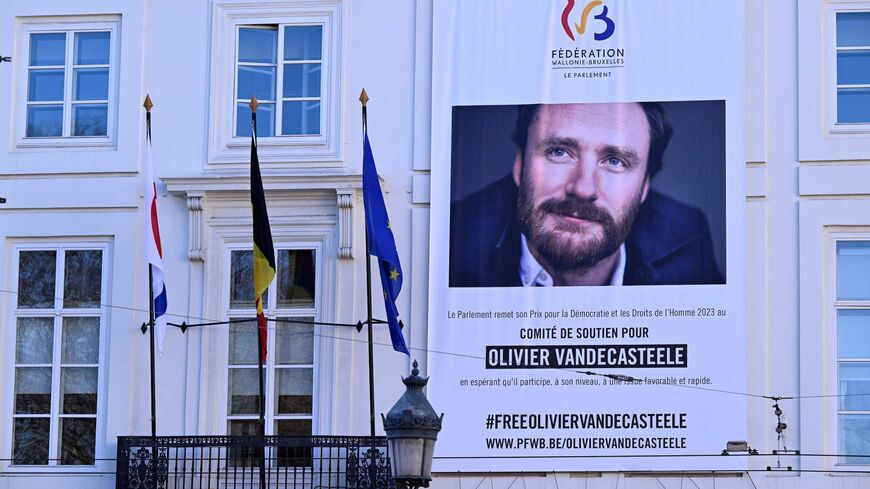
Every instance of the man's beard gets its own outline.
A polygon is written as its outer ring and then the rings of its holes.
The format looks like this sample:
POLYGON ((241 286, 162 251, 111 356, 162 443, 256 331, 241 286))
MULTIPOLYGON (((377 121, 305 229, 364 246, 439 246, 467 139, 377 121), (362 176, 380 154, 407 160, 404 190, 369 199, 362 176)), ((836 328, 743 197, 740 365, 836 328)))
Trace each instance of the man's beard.
POLYGON ((615 253, 626 239, 631 230, 641 203, 641 194, 636 195, 627 208, 624 217, 618 221, 606 210, 589 201, 570 196, 563 199, 555 198, 548 199, 536 205, 529 184, 524 180, 520 185, 517 211, 522 231, 531 247, 555 270, 579 272, 590 269, 599 262, 615 253), (603 236, 589 237, 591 224, 580 225, 563 222, 555 223, 552 229, 544 229, 547 214, 562 215, 597 223, 602 227, 603 236), (576 238, 584 238, 580 242, 576 238))

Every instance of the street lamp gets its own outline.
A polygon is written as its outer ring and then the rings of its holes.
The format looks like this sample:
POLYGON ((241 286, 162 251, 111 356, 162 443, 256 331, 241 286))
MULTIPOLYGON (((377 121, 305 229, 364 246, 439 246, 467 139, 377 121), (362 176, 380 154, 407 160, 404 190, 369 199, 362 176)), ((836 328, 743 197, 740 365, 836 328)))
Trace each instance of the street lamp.
POLYGON ((399 485, 408 488, 430 487, 428 482, 432 480, 431 471, 435 443, 442 424, 443 414, 439 417, 431 405, 422 390, 429 380, 419 376, 418 364, 415 359, 410 376, 402 380, 407 389, 386 415, 381 415, 389 449, 393 480, 399 485))

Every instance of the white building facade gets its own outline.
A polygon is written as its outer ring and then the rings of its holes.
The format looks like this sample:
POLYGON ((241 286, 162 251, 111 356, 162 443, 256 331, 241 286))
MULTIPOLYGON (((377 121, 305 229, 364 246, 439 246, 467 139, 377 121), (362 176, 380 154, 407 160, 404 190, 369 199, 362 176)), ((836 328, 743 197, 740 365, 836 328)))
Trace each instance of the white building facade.
MULTIPOLYGON (((158 197, 170 323, 200 324, 253 317, 250 188, 250 96, 258 98, 258 149, 279 272, 264 301, 269 318, 347 324, 366 320, 365 230, 362 200, 360 90, 368 91, 368 130, 406 279, 398 303, 411 356, 427 371, 430 244, 446 239, 429 233, 433 76, 434 0, 364 0, 133 2, 9 0, 0 5, 0 55, 12 58, 0 64, 0 132, 0 198, 0 353, 0 378, 6 387, 0 400, 0 489, 40 487, 114 487, 117 436, 150 434, 149 344, 139 327, 148 320, 148 279, 142 233, 145 95, 152 97, 152 142, 158 197)), ((772 400, 755 396, 711 397, 711 402, 745 404, 747 442, 762 453, 789 448, 806 454, 779 459, 795 470, 763 472, 777 457, 746 457, 747 473, 527 472, 520 458, 511 473, 438 473, 433 484, 447 488, 469 485, 558 487, 865 487, 870 481, 870 458, 845 456, 870 454, 870 401, 862 397, 870 371, 870 199, 870 2, 854 0, 745 1, 745 164, 747 393, 778 397, 788 429, 778 438, 772 400)), ((352 327, 270 322, 266 380, 266 430, 275 435, 367 435, 369 430, 367 333, 352 327)), ((158 435, 256 434, 256 326, 240 323, 169 330, 156 364, 158 435)), ((376 411, 385 413, 404 390, 399 378, 410 370, 410 359, 392 350, 386 325, 375 328, 376 411)))

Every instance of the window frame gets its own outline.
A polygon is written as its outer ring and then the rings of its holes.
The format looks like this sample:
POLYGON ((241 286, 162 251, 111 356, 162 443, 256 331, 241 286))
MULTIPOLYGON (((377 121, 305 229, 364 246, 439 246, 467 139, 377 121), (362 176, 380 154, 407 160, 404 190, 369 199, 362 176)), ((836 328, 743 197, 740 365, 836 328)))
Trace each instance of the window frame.
MULTIPOLYGON (((2 467, 9 472, 52 472, 57 471, 90 473, 102 471, 106 469, 105 448, 107 397, 107 347, 110 318, 108 309, 110 285, 111 250, 110 243, 105 240, 72 240, 68 241, 43 241, 14 243, 11 249, 10 279, 14 284, 8 316, 8 324, 13 325, 7 334, 7 364, 9 368, 6 384, 12 387, 7 391, 6 411, 8 415, 4 421, 8 438, 4 442, 4 451, 8 448, 9 460, 2 463, 2 467), (100 317, 97 374, 97 390, 96 413, 92 415, 66 415, 60 412, 60 399, 62 363, 60 347, 62 343, 63 317, 92 317, 100 317), (18 365, 16 357, 17 317, 44 317, 53 317, 51 403, 50 414, 35 416, 25 414, 19 415, 15 413, 15 378, 18 365), (99 250, 102 254, 100 304, 99 308, 64 308, 62 301, 65 260, 59 258, 64 252, 75 250, 99 250), (19 309, 17 304, 20 255, 22 251, 56 251, 55 304, 50 308, 19 309), (96 419, 94 450, 94 463, 90 465, 60 465, 60 423, 62 419, 71 417, 92 417, 96 419), (48 464, 14 464, 14 419, 29 417, 45 417, 50 418, 48 464)), ((82 367, 94 367, 91 363, 82 367)))
POLYGON ((17 59, 23 60, 18 66, 16 75, 18 83, 15 99, 15 139, 17 148, 94 148, 115 146, 118 120, 117 113, 118 82, 120 69, 119 51, 120 23, 116 16, 95 16, 83 18, 63 18, 55 17, 36 20, 27 20, 20 25, 17 59), (29 53, 31 34, 62 32, 67 34, 64 74, 63 125, 62 135, 55 137, 26 137, 28 96, 28 77, 30 69, 30 57, 29 53), (75 32, 93 32, 95 31, 108 31, 110 35, 107 120, 107 134, 103 136, 72 136, 72 101, 74 36, 75 32))
MULTIPOLYGON (((276 420, 310 420, 313 436, 317 431, 319 399, 320 351, 318 344, 321 333, 321 326, 313 325, 312 364, 278 366, 275 359, 277 336, 275 324, 271 321, 268 325, 267 361, 264 365, 265 415, 266 435, 274 434, 276 420), (276 401, 275 383, 278 370, 285 368, 312 368, 312 411, 310 415, 298 414, 277 414, 274 408, 276 401)), ((275 242, 275 253, 283 250, 298 251, 312 251, 314 255, 315 281, 314 285, 315 295, 313 308, 277 308, 277 275, 269 286, 267 302, 263 310, 267 318, 313 318, 315 322, 321 319, 322 299, 322 247, 317 243, 275 242)), ((255 308, 231 308, 230 303, 230 295, 232 275, 232 251, 251 251, 252 244, 231 243, 226 246, 224 252, 224 262, 226 266, 223 274, 225 287, 222 287, 224 317, 229 320, 236 318, 253 318, 256 313, 255 308)), ((223 427, 229 435, 229 422, 233 420, 259 420, 258 414, 230 414, 228 405, 229 387, 229 370, 234 369, 250 369, 250 365, 230 365, 229 360, 229 347, 224 362, 225 369, 225 388, 223 392, 223 427)), ((229 346, 229 327, 227 327, 224 337, 229 346)))
MULTIPOLYGON (((319 139, 323 134, 323 129, 327 115, 323 110, 325 83, 326 79, 322 76, 324 69, 324 55, 326 26, 321 22, 304 23, 299 21, 293 23, 271 24, 262 23, 249 25, 236 23, 235 30, 234 75, 233 83, 232 128, 230 134, 231 138, 249 141, 249 136, 236 136, 238 129, 237 104, 242 103, 238 97, 238 84, 239 66, 240 38, 240 29, 257 29, 270 30, 273 26, 277 28, 276 42, 275 85, 275 99, 268 102, 275 105, 275 117, 272 136, 258 136, 258 146, 261 141, 266 142, 273 139, 296 138, 300 140, 307 139, 319 139), (315 134, 281 134, 283 125, 283 102, 288 101, 311 101, 315 99, 321 104, 319 123, 319 132, 315 134), (321 55, 319 60, 287 60, 283 58, 284 51, 285 27, 308 27, 317 26, 321 27, 321 55), (284 97, 283 92, 284 72, 283 67, 288 64, 319 64, 321 69, 319 97, 284 97)), ((249 66, 266 66, 266 63, 257 63, 243 62, 249 66)))
MULTIPOLYGON (((829 258, 828 262, 829 276, 828 288, 829 308, 827 315, 828 319, 829 329, 826 351, 827 363, 829 367, 826 383, 832 387, 831 392, 837 396, 832 397, 828 403, 829 423, 831 427, 832 440, 831 453, 839 453, 840 439, 840 431, 839 424, 841 415, 866 415, 870 420, 870 411, 840 410, 840 387, 839 368, 841 363, 870 363, 870 359, 840 358, 839 353, 839 311, 846 310, 870 310, 870 299, 838 299, 838 244, 846 242, 870 242, 870 232, 841 232, 833 231, 829 236, 829 258)), ((839 457, 831 460, 831 466, 852 468, 870 465, 870 458, 864 463, 859 464, 842 462, 839 457)))
MULTIPOLYGON (((827 32, 825 45, 827 66, 824 71, 827 75, 825 87, 827 101, 826 108, 829 134, 870 134, 870 114, 868 114, 868 121, 861 123, 844 123, 838 122, 838 92, 841 87, 838 83, 838 62, 837 55, 840 50, 837 44, 837 13, 851 13, 870 12, 870 2, 848 2, 844 3, 828 3, 827 32)), ((862 87, 865 85, 857 85, 856 87, 862 87)))
MULTIPOLYGON (((238 31, 240 27, 264 25, 290 26, 322 25, 321 76, 321 126, 319 135, 297 135, 262 137, 258 139, 258 154, 261 165, 267 167, 277 163, 295 168, 341 168, 341 111, 343 104, 341 88, 342 72, 342 3, 338 0, 311 0, 302 4, 287 1, 263 4, 216 0, 213 7, 209 97, 208 154, 205 169, 246 169, 250 159, 250 137, 236 137, 236 94, 238 31)), ((281 130, 276 119, 276 133, 281 130)))

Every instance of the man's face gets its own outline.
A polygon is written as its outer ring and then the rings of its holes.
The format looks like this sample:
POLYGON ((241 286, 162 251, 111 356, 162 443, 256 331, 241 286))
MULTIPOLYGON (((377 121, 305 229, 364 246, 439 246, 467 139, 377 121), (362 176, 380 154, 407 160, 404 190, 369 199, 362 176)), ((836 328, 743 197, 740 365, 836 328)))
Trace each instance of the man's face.
POLYGON ((641 105, 632 103, 613 104, 541 105, 529 125, 526 148, 517 152, 513 169, 513 177, 519 188, 518 215, 524 233, 536 257, 557 270, 580 271, 591 267, 616 252, 629 234, 638 210, 648 191, 647 167, 650 142, 650 127, 641 105))

